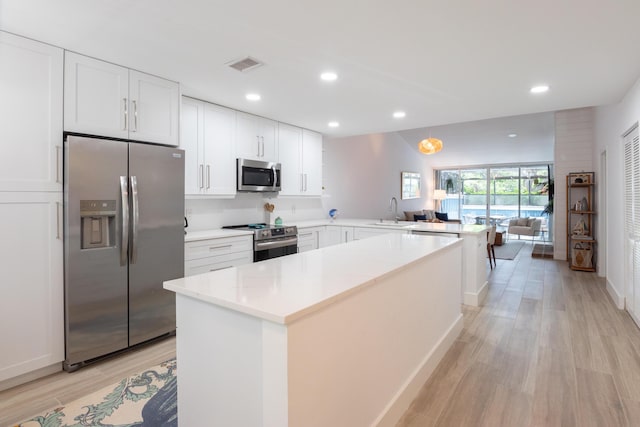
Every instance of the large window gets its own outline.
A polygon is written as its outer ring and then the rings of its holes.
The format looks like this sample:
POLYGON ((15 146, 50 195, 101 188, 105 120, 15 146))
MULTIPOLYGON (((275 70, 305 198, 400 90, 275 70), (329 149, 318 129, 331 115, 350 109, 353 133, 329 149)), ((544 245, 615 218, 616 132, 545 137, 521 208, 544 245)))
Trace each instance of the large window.
POLYGON ((441 210, 448 213, 449 218, 461 219, 463 223, 490 223, 495 224, 499 227, 506 227, 509 219, 521 217, 542 217, 549 204, 548 189, 552 166, 547 164, 539 165, 503 166, 491 166, 479 168, 464 168, 435 170, 436 188, 445 189, 447 193, 446 199, 442 201, 441 210))

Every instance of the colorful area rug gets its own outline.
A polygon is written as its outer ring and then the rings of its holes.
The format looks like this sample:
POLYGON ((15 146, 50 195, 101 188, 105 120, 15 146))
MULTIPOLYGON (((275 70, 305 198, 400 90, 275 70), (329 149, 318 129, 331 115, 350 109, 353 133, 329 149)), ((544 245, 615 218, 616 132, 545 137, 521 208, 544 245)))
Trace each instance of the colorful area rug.
POLYGON ((524 242, 516 241, 510 241, 505 243, 501 246, 494 246, 495 254, 496 259, 511 260, 515 259, 521 249, 524 245, 524 242))
POLYGON ((17 425, 16 427, 78 427, 97 426, 120 427, 154 427, 177 426, 177 393, 176 360, 172 359, 166 362, 124 379, 118 383, 104 388, 96 392, 71 402, 64 406, 51 409, 41 416, 34 417, 17 425))

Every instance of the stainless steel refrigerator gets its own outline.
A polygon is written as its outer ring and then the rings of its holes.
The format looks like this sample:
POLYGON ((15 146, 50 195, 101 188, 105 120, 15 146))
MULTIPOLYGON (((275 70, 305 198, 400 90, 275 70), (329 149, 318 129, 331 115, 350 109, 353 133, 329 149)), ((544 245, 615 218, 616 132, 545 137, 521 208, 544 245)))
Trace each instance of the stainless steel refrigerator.
POLYGON ((65 370, 71 371, 94 359, 175 331, 175 294, 162 288, 163 281, 184 276, 184 152, 178 148, 68 135, 64 145, 65 293, 65 370))

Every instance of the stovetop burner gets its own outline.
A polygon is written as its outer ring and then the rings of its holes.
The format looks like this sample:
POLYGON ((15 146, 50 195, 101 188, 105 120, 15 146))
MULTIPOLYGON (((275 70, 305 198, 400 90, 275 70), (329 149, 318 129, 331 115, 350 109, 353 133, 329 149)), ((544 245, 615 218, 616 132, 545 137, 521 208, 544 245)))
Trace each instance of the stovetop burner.
POLYGON ((254 224, 234 225, 221 227, 224 229, 232 229, 249 230, 254 231, 254 241, 297 236, 297 226, 275 225, 271 225, 264 223, 252 223, 254 224))

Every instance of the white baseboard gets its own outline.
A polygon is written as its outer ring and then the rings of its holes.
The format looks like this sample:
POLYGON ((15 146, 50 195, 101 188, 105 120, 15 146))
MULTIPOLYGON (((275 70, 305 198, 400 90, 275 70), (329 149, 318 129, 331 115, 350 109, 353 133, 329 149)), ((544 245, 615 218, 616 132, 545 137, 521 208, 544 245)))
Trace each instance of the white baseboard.
POLYGON ((431 352, 428 353, 422 362, 400 390, 389 403, 382 413, 372 425, 379 427, 391 427, 395 426, 433 372, 450 347, 461 332, 463 328, 463 317, 461 313, 456 320, 441 338, 431 352))
POLYGON ((485 281, 481 287, 478 292, 474 293, 470 292, 464 292, 464 299, 463 304, 473 306, 479 306, 484 299, 488 291, 488 281, 485 281))
POLYGON ((610 282, 608 278, 606 280, 606 288, 615 305, 616 305, 618 309, 624 309, 624 305, 625 301, 624 296, 619 293, 614 285, 610 282))
POLYGON ((0 382, 0 392, 28 382, 62 371, 62 361, 48 366, 11 378, 4 380, 0 382))

